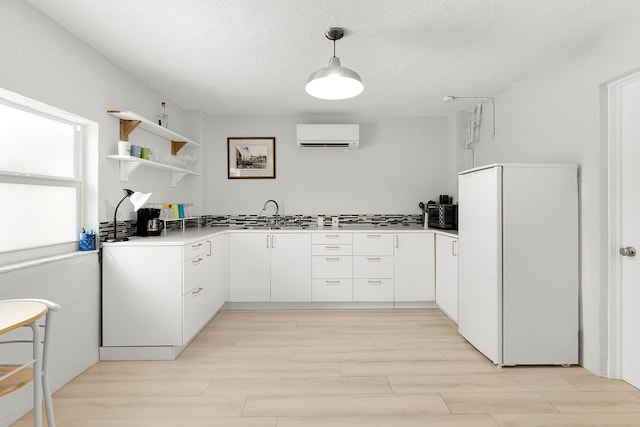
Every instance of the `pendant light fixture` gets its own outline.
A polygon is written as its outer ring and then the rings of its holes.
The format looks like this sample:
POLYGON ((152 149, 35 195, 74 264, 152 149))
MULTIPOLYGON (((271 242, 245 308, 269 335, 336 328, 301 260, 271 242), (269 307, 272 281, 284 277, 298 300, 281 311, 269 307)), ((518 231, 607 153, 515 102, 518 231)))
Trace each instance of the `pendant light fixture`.
POLYGON ((312 96, 320 99, 335 100, 346 99, 354 97, 358 95, 363 91, 364 87, 360 77, 355 71, 341 66, 339 58, 335 56, 335 42, 344 36, 344 32, 342 28, 336 27, 331 27, 325 34, 326 38, 333 41, 334 47, 333 57, 330 58, 328 67, 322 68, 311 74, 305 88, 306 92, 312 96))

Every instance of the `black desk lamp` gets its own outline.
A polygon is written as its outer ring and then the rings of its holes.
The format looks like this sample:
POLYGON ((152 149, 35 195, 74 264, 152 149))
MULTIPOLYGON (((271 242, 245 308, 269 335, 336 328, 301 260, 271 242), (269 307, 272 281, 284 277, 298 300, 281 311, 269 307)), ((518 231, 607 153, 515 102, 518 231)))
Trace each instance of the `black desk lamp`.
POLYGON ((134 207, 134 211, 138 211, 150 197, 152 193, 147 193, 135 192, 129 189, 122 189, 125 195, 118 204, 115 209, 114 216, 114 229, 113 238, 107 238, 105 242, 113 242, 126 241, 130 240, 126 237, 117 238, 117 221, 116 223, 117 213, 118 209, 122 203, 125 199, 129 198, 134 207))

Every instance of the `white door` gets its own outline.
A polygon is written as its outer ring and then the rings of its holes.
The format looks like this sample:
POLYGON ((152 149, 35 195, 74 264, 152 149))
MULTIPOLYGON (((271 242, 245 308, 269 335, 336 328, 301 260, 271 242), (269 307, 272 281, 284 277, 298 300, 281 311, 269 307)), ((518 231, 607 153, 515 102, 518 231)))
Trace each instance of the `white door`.
POLYGON ((311 234, 282 234, 272 234, 270 238, 271 252, 271 301, 282 302, 292 302, 311 301, 311 234))
POLYGON ((435 274, 434 233, 400 233, 395 236, 394 249, 395 301, 407 302, 435 301, 435 274))
POLYGON ((502 185, 502 167, 492 167, 469 173, 460 173, 458 181, 458 198, 459 202, 458 233, 459 238, 458 253, 458 322, 459 332, 475 347, 496 364, 502 363, 502 205, 501 189, 502 185))
POLYGON ((229 302, 270 302, 270 235, 263 233, 234 233, 229 236, 229 302))
POLYGON ((453 320, 457 322, 458 290, 458 266, 457 251, 458 239, 438 234, 435 236, 436 242, 435 256, 436 260, 435 282, 436 286, 436 302, 441 309, 453 320))
MULTIPOLYGON (((622 231, 621 246, 640 249, 640 167, 640 121, 637 117, 640 113, 640 77, 633 82, 622 87, 622 108, 621 113, 622 123, 621 141, 622 193, 622 231)), ((640 256, 626 256, 622 255, 622 379, 640 388, 640 311, 638 307, 640 303, 640 256)))

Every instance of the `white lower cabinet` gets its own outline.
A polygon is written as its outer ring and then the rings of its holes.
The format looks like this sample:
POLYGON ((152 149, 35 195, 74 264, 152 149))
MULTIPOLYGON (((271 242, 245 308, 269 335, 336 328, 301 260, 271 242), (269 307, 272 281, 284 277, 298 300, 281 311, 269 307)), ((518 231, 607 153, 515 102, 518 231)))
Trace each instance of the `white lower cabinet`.
POLYGON ((302 302, 311 300, 311 236, 307 233, 238 233, 229 235, 229 302, 302 302))
POLYGON ((453 320, 457 322, 458 288, 458 263, 457 250, 458 238, 441 235, 436 235, 436 302, 441 309, 453 320))
POLYGON ((272 235, 270 243, 271 247, 271 301, 278 302, 304 302, 311 301, 312 288, 311 283, 311 234, 288 234, 282 233, 272 235))
POLYGON ((381 302, 386 302, 393 301, 394 297, 394 279, 354 279, 354 301, 381 302))
POLYGON ((187 245, 146 245, 121 243, 103 246, 102 253, 103 272, 102 289, 102 345, 100 351, 102 359, 175 358, 179 352, 195 335, 215 314, 222 304, 220 297, 224 291, 224 283, 212 279, 213 277, 226 278, 226 265, 224 261, 218 262, 212 251, 214 246, 212 240, 204 240, 187 245))
POLYGON ((213 289, 212 302, 214 311, 218 311, 228 299, 228 273, 227 269, 228 261, 228 237, 225 233, 214 237, 210 239, 211 243, 211 255, 209 283, 213 285, 213 289))
POLYGON ((183 341, 182 302, 183 298, 182 265, 182 248, 178 246, 104 246, 103 251, 102 319, 102 342, 105 347, 140 346, 162 346, 181 345, 183 341))
POLYGON ((270 249, 268 233, 238 233, 229 236, 229 302, 270 302, 270 249))
POLYGON ((434 233, 430 232, 423 233, 399 233, 395 235, 394 250, 395 281, 394 300, 401 302, 435 301, 435 266, 434 233))
MULTIPOLYGON (((253 232, 223 233, 188 244, 154 240, 105 243, 102 249, 102 344, 100 354, 103 360, 148 358, 153 359, 174 358, 226 301, 233 302, 426 302, 435 300, 435 240, 433 232, 346 232, 327 230, 327 232, 253 232)), ((447 314, 455 319, 457 302, 455 246, 450 237, 438 236, 438 289, 437 302, 447 314)))
POLYGON ((394 282, 393 235, 377 233, 355 233, 354 238, 354 301, 385 302, 394 302, 394 282))
POLYGON ((346 302, 353 301, 353 278, 352 233, 329 233, 316 233, 312 235, 312 301, 323 302, 346 302))
POLYGON ((183 258, 187 258, 183 261, 183 294, 182 298, 183 308, 182 310, 183 340, 188 340, 195 335, 200 328, 205 324, 211 316, 214 294, 211 288, 210 277, 211 273, 212 261, 211 241, 201 241, 183 247, 183 258))
POLYGON ((312 301, 329 302, 347 302, 353 300, 353 280, 341 278, 331 279, 327 278, 323 279, 318 279, 314 278, 312 281, 312 301))

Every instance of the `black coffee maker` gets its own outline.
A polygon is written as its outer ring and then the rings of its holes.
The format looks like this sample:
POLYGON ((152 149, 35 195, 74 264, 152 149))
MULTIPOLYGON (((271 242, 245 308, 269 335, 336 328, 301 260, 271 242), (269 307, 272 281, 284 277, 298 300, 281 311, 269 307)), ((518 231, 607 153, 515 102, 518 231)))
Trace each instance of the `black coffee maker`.
POLYGON ((160 219, 159 218, 161 210, 153 208, 142 208, 137 211, 137 236, 160 236, 162 227, 160 219))

